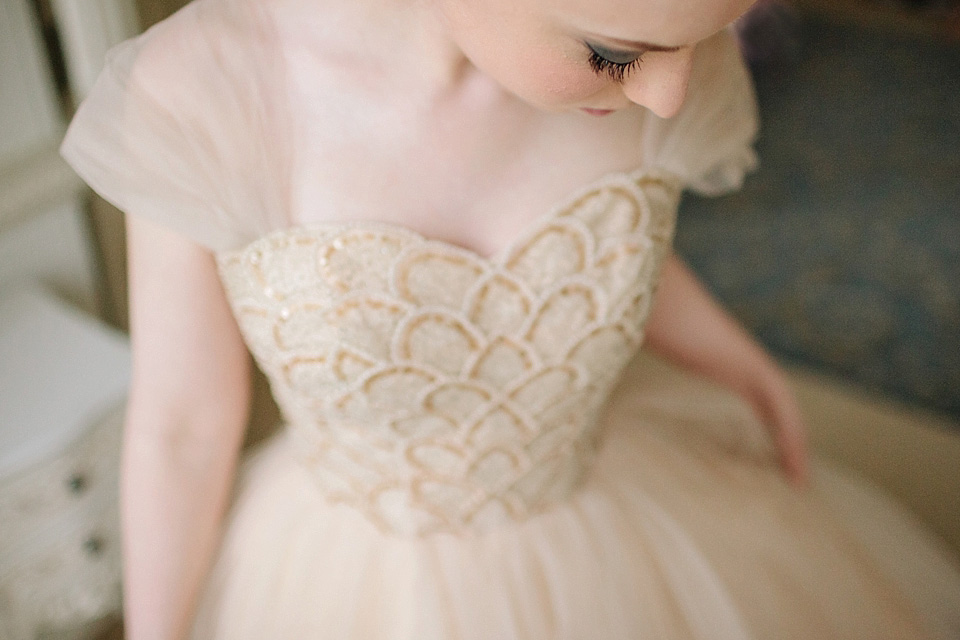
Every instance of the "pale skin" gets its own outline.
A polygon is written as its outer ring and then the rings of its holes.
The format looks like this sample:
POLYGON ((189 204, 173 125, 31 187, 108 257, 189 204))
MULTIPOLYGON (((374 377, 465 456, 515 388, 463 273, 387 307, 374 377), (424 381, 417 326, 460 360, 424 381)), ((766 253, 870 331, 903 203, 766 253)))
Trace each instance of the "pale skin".
MULTIPOLYGON (((316 158, 313 201, 323 197, 340 216, 397 223, 487 256, 499 251, 534 219, 581 184, 609 172, 629 170, 639 163, 637 113, 642 108, 667 118, 681 108, 694 58, 709 51, 711 36, 749 7, 750 0, 377 0, 340 2, 317 2, 318 24, 337 24, 339 29, 315 39, 317 52, 336 51, 325 73, 316 75, 315 122, 327 122, 324 112, 353 114, 310 132, 337 162, 316 158), (642 67, 628 72, 621 82, 590 67, 585 39, 623 64, 643 52, 642 67), (390 189, 370 188, 369 175, 389 176, 390 189), (583 108, 617 110, 601 119, 582 112, 583 108), (391 99, 369 100, 372 88, 391 99), (350 39, 343 33, 362 33, 364 38, 350 39), (384 149, 373 158, 365 150, 384 149)), ((128 228, 134 368, 122 462, 122 524, 124 533, 126 634, 130 640, 174 640, 186 636, 197 595, 216 549, 247 418, 250 362, 208 251, 184 238, 130 215, 128 228)), ((647 346, 665 357, 742 395, 769 429, 788 477, 800 485, 807 475, 803 420, 781 372, 771 358, 712 298, 677 257, 667 259, 656 303, 647 327, 647 346)))

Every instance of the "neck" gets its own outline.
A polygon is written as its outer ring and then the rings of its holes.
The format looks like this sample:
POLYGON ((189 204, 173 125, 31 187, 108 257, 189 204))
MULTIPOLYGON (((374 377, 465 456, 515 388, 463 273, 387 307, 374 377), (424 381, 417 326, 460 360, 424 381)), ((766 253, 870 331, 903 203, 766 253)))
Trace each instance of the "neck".
POLYGON ((406 0, 419 17, 422 28, 420 40, 423 46, 425 67, 436 80, 450 88, 454 87, 464 82, 476 69, 451 36, 444 17, 430 0, 406 0))
POLYGON ((342 0, 353 5, 366 27, 374 57, 385 60, 389 69, 396 70, 402 82, 423 83, 423 88, 437 94, 455 92, 476 69, 451 37, 443 17, 432 0, 342 0), (402 65, 405 71, 397 70, 402 65))

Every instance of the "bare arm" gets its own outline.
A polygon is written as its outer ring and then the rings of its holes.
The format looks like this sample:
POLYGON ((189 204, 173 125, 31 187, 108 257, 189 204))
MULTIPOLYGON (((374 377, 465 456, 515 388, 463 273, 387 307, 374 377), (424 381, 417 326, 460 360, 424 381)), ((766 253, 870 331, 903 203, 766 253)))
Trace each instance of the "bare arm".
POLYGON ((199 246, 155 225, 127 216, 133 373, 121 463, 121 516, 123 539, 126 637, 130 640, 178 640, 186 636, 194 605, 219 540, 219 525, 226 507, 248 411, 250 366, 248 356, 217 276, 213 257, 199 246))
POLYGON ((805 431, 799 409, 781 370, 765 350, 717 303, 689 269, 674 255, 665 264, 656 301, 647 326, 647 344, 654 351, 685 368, 728 387, 748 400, 775 440, 786 472, 794 481, 803 482, 807 475, 805 431))

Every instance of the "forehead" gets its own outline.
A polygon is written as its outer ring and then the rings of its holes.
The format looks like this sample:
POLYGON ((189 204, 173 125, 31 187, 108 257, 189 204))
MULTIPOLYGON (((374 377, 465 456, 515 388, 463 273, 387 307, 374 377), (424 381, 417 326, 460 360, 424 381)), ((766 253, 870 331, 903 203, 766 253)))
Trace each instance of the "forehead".
POLYGON ((711 35, 738 17, 752 5, 755 0, 529 0, 545 15, 557 21, 558 26, 590 33, 628 40, 638 40, 666 46, 678 46, 692 44, 711 35))

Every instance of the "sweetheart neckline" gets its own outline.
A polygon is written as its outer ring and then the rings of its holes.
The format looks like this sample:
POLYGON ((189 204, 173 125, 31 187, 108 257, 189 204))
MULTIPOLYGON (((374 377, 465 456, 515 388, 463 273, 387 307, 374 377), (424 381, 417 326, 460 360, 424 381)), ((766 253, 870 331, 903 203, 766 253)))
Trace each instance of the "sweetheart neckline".
POLYGON ((219 260, 228 260, 242 255, 282 236, 313 230, 343 230, 364 229, 406 235, 421 243, 435 244, 447 249, 468 255, 471 259, 490 265, 503 265, 521 242, 530 237, 542 227, 571 209, 592 192, 628 183, 634 188, 642 190, 642 184, 645 178, 660 184, 673 184, 676 188, 680 188, 680 179, 676 174, 659 168, 643 166, 631 171, 616 171, 607 173, 579 188, 546 209, 544 213, 533 218, 527 223, 506 243, 488 255, 483 254, 471 248, 446 240, 429 236, 403 224, 369 219, 334 221, 318 221, 293 224, 270 231, 237 248, 215 252, 219 260))

